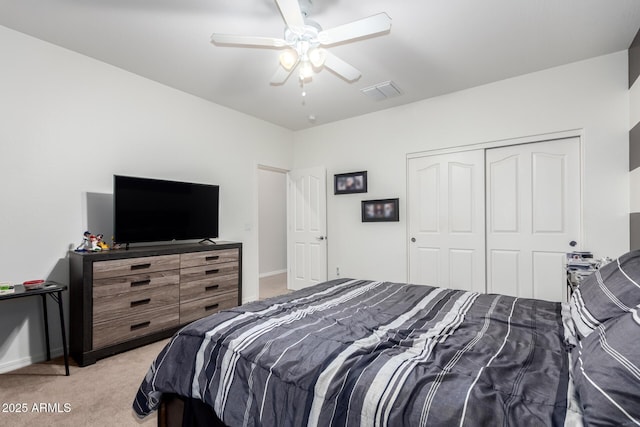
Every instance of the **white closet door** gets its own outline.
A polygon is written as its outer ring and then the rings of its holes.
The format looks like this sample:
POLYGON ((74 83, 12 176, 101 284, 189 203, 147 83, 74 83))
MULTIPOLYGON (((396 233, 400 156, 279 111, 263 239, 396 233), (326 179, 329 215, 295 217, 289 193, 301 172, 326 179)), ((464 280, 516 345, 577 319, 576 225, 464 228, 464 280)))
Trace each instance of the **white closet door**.
POLYGON ((565 253, 575 249, 569 243, 580 239, 581 227, 580 145, 578 137, 563 140, 519 145, 486 150, 487 282, 487 292, 558 301, 565 301, 565 278, 563 265, 565 253))
POLYGON ((424 284, 485 292, 484 189, 484 149, 457 153, 408 159, 408 170, 409 274, 409 283, 424 284))

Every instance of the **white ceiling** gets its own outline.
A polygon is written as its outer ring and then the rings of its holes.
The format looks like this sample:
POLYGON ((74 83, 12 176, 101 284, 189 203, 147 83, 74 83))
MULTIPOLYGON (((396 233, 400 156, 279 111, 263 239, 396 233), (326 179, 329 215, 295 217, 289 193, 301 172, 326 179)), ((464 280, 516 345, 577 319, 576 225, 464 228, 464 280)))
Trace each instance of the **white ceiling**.
POLYGON ((331 122, 548 68, 627 49, 640 27, 640 0, 634 0, 330 0, 314 0, 310 17, 327 29, 384 11, 392 18, 392 27, 389 33, 329 48, 332 52, 361 71, 363 77, 350 84, 326 69, 320 70, 305 87, 307 94, 303 105, 299 81, 293 76, 283 86, 272 86, 269 82, 278 65, 278 49, 221 47, 208 42, 212 32, 283 38, 284 23, 274 0, 0 0, 0 24, 94 58, 211 101, 293 130, 331 122), (360 92, 362 88, 391 80, 403 91, 401 96, 376 102, 360 92))

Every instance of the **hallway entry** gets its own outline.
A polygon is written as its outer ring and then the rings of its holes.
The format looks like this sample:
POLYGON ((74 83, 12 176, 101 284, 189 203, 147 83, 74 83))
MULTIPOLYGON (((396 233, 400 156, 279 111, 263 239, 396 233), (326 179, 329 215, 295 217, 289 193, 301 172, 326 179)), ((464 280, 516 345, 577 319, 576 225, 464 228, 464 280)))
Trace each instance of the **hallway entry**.
POLYGON ((287 218, 286 183, 287 171, 277 169, 264 166, 258 166, 258 189, 259 199, 258 203, 259 257, 259 298, 262 299, 287 292, 287 237, 286 222, 287 218))

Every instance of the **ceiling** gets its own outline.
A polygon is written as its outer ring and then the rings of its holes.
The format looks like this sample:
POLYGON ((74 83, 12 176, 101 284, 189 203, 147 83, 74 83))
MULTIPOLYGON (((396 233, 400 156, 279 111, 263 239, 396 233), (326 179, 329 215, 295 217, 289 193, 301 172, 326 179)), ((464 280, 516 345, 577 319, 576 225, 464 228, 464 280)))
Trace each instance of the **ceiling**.
POLYGON ((363 76, 350 84, 327 69, 319 70, 305 86, 305 98, 298 79, 291 76, 284 85, 274 86, 269 83, 278 65, 279 49, 217 46, 209 42, 212 32, 283 38, 284 23, 275 0, 0 0, 0 24, 230 108, 292 130, 297 130, 344 119, 556 66, 627 49, 640 27, 640 0, 367 0, 314 0, 310 17, 326 29, 385 11, 392 19, 392 28, 388 33, 330 47, 331 52, 361 71, 363 76), (385 81, 394 81, 402 95, 384 100, 375 100, 363 94, 360 90, 385 81))

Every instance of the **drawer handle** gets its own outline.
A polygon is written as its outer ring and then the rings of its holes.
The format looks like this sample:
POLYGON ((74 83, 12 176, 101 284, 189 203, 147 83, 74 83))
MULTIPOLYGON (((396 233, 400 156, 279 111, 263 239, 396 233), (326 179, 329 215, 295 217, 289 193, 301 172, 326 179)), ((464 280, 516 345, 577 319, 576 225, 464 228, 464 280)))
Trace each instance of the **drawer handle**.
POLYGON ((135 301, 132 301, 130 304, 131 307, 135 307, 143 305, 150 303, 151 299, 152 298, 148 298, 144 299, 135 301))
POLYGON ((205 287, 205 291, 209 291, 214 290, 219 288, 219 285, 215 284, 217 285, 212 285, 205 287))
POLYGON ((143 264, 132 265, 130 270, 138 270, 147 269, 151 267, 151 265, 150 263, 147 263, 143 264))
POLYGON ((133 287, 142 286, 147 285, 151 283, 151 280, 149 279, 146 280, 134 281, 130 283, 130 286, 133 287))
POLYGON ((205 311, 209 311, 215 309, 219 307, 219 305, 217 302, 216 304, 212 304, 212 305, 205 306, 205 311))
POLYGON ((148 327, 151 323, 150 321, 146 321, 138 324, 132 325, 130 326, 130 330, 132 331, 148 327))
POLYGON ((205 271, 205 275, 215 274, 219 272, 221 270, 217 269, 212 269, 214 270, 209 270, 205 271))
POLYGON ((204 259, 207 261, 211 261, 218 260, 219 258, 219 256, 217 255, 215 256, 208 256, 204 259))

